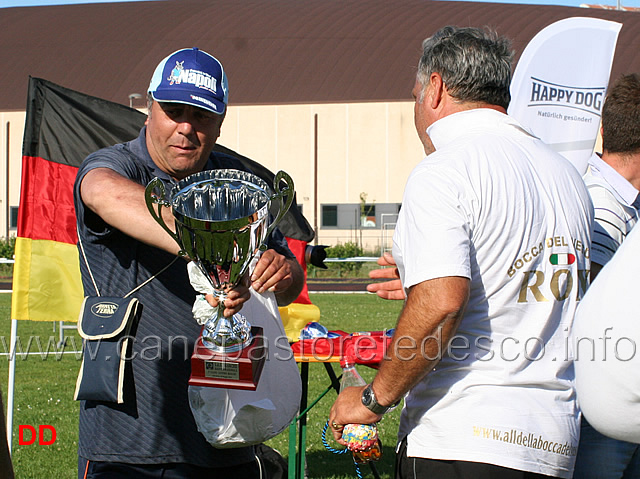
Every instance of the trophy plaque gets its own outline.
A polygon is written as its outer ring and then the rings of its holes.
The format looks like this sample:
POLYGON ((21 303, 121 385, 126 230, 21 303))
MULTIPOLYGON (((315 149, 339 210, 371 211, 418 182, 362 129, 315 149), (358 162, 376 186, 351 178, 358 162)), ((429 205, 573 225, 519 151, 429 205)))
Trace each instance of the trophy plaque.
POLYGON ((168 194, 162 180, 155 178, 147 185, 145 192, 146 204, 152 216, 174 239, 181 249, 180 253, 193 261, 209 281, 220 304, 214 313, 204 324, 191 357, 192 370, 189 385, 255 390, 266 358, 265 344, 261 328, 253 326, 240 312, 228 317, 224 316, 224 300, 228 292, 238 285, 258 252, 267 249, 267 238, 288 210, 294 198, 293 181, 287 173, 280 171, 274 177, 273 188, 256 175, 243 171, 230 169, 207 170, 188 176, 172 187, 168 194), (162 208, 171 208, 175 223, 175 233, 168 227, 162 217, 162 208), (270 210, 276 199, 278 208, 274 221, 270 221, 270 210))

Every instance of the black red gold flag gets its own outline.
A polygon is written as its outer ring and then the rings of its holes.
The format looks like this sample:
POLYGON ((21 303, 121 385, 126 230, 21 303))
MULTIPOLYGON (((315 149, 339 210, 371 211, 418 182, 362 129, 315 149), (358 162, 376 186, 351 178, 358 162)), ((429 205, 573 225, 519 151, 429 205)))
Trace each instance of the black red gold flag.
POLYGON ((22 175, 13 282, 12 319, 47 321, 76 321, 83 296, 78 263, 76 225, 73 201, 73 185, 78 167, 89 153, 112 144, 135 138, 147 117, 134 109, 68 89, 42 79, 30 78, 29 83, 23 144, 22 175))

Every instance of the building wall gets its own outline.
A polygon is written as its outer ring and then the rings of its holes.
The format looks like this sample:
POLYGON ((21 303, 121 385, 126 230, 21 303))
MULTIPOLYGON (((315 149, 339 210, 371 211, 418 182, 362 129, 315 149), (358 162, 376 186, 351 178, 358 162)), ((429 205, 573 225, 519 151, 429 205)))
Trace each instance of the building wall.
POLYGON ((400 204, 406 179, 413 168, 425 156, 413 123, 413 102, 408 102, 259 106, 233 106, 229 108, 218 142, 262 163, 273 171, 284 169, 294 178, 298 201, 306 218, 318 230, 317 243, 332 245, 349 241, 361 243, 367 249, 383 246, 385 236, 389 236, 380 223, 374 228, 360 228, 358 224, 348 229, 322 228, 322 205, 360 204, 362 194, 366 195, 366 204, 400 204), (315 172, 316 151, 317 155, 317 176, 315 172), (316 146, 316 114, 317 118, 317 151, 316 146))
MULTIPOLYGON (((321 216, 322 205, 357 205, 366 194, 366 204, 397 204, 401 202, 404 183, 410 171, 423 158, 423 151, 413 125, 413 102, 301 105, 230 106, 223 126, 219 143, 264 164, 273 171, 284 170, 294 179, 298 202, 310 224, 318 228, 317 243, 331 245, 352 241, 368 249, 381 247, 384 234, 379 217, 375 227, 362 227, 354 221, 345 228, 323 228, 321 216), (316 159, 316 114, 317 118, 317 177, 314 166, 316 159)), ((24 112, 0 113, 0 166, 3 180, 0 186, 0 237, 16 235, 16 228, 7 228, 8 206, 17 207, 19 203, 22 141, 25 117, 24 112), (7 176, 7 127, 9 132, 9 173, 7 176)))
POLYGON ((21 169, 22 145, 25 117, 25 112, 0 112, 0 235, 0 239, 16 235, 16 228, 11 226, 11 209, 19 206, 21 169))
MULTIPOLYGON (((219 143, 262 163, 274 172, 282 168, 294 178, 298 203, 310 224, 316 228, 318 244, 334 245, 340 243, 355 242, 370 250, 380 248, 389 249, 395 218, 392 213, 401 202, 406 179, 413 168, 425 156, 413 123, 413 102, 295 105, 230 106, 223 126, 219 143), (363 195, 366 205, 377 205, 375 227, 362 227, 355 213, 363 195), (322 206, 339 205, 340 220, 337 227, 322 227, 322 206), (317 177, 314 171, 317 151, 317 177), (316 146, 316 114, 317 118, 317 150, 316 146)), ((11 209, 19 206, 22 145, 25 117, 25 112, 0 112, 0 238, 16 235, 16 229, 9 224, 11 209)), ((601 140, 599 136, 595 151, 601 151, 601 140)))

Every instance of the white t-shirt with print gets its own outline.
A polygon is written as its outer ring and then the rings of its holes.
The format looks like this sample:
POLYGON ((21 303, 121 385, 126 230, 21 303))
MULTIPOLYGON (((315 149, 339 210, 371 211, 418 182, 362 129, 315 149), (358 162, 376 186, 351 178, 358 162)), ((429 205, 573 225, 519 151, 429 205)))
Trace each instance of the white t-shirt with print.
POLYGON ((440 277, 459 276, 470 278, 470 300, 451 347, 442 344, 443 357, 433 371, 407 395, 401 421, 400 437, 408 436, 408 456, 479 462, 561 477, 571 477, 578 443, 579 425, 567 337, 578 300, 585 293, 588 283, 590 234, 593 217, 591 201, 578 171, 566 160, 549 149, 506 115, 490 109, 475 109, 444 117, 427 130, 437 150, 415 168, 408 180, 394 238, 393 252, 405 289, 424 281, 440 277))

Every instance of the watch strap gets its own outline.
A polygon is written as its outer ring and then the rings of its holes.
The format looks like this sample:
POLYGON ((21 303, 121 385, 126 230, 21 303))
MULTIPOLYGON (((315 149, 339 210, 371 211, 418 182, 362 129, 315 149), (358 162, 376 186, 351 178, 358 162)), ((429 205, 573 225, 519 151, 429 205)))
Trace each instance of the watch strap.
POLYGON ((389 406, 383 406, 378 403, 372 388, 372 384, 368 384, 362 394, 362 401, 363 405, 376 414, 380 415, 384 414, 390 410, 397 406, 398 402, 389 406))

